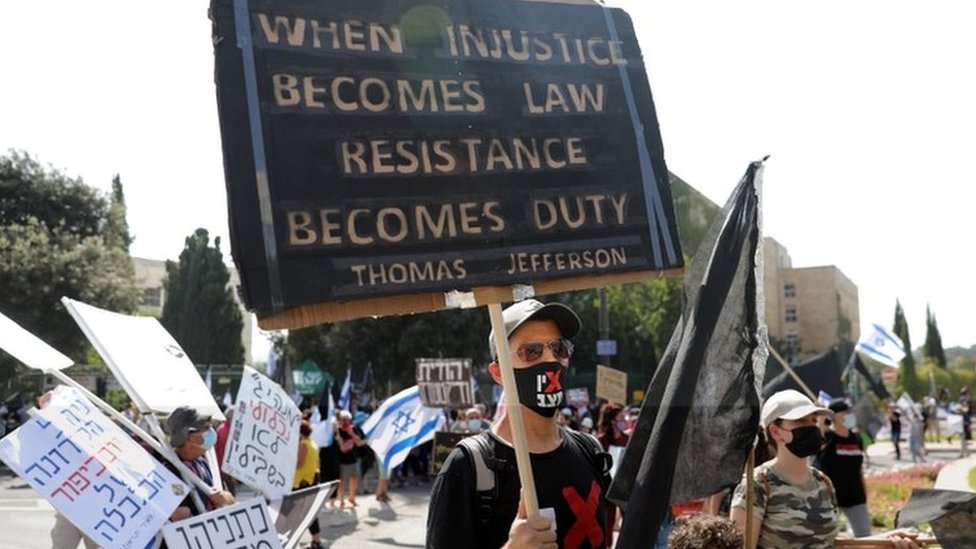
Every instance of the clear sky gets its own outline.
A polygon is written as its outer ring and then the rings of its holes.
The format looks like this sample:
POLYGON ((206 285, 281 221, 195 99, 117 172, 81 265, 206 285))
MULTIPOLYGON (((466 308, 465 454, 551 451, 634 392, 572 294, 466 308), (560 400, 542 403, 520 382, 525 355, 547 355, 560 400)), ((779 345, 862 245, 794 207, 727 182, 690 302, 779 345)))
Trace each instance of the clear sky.
MULTIPOLYGON (((768 154, 764 200, 765 232, 787 246, 796 267, 834 264, 859 287, 862 331, 874 321, 890 326, 896 297, 903 302, 915 346, 923 344, 926 303, 933 308, 946 346, 976 344, 973 238, 971 222, 976 174, 976 5, 970 1, 829 0, 813 3, 771 1, 613 0, 611 5, 625 8, 634 19, 658 113, 669 169, 722 205, 749 162, 768 154)), ((160 259, 178 257, 184 238, 199 226, 223 238, 221 249, 228 255, 226 200, 213 77, 211 31, 205 2, 182 1, 165 4, 113 0, 85 3, 70 1, 4 0, 0 6, 3 83, 0 87, 0 150, 18 148, 92 185, 108 190, 113 174, 120 173, 125 188, 134 255, 160 259)))

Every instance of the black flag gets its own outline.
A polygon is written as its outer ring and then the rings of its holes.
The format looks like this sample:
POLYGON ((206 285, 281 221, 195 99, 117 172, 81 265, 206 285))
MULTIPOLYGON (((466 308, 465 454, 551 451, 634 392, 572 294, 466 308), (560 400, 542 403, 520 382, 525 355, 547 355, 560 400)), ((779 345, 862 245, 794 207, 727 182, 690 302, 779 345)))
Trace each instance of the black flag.
MULTIPOLYGON (((833 349, 792 368, 795 373, 815 395, 822 391, 834 397, 843 397, 845 393, 838 362, 838 353, 833 349)), ((764 384, 762 393, 764 399, 776 392, 788 389, 803 390, 795 380, 788 372, 784 371, 764 384)))
POLYGON ((607 496, 626 510, 617 548, 651 547, 671 503, 688 501, 710 495, 737 483, 758 430, 761 383, 767 355, 766 334, 761 305, 762 275, 760 213, 762 162, 753 161, 693 258, 684 284, 685 308, 646 394, 634 432, 607 496))
POLYGON ((882 383, 872 377, 857 352, 855 351, 849 360, 848 365, 845 369, 849 369, 851 366, 864 377, 868 381, 872 391, 879 399, 886 400, 892 398, 890 394, 882 383))
POLYGON ((915 526, 928 522, 941 546, 945 549, 970 549, 976 546, 976 494, 962 491, 914 488, 909 502, 897 513, 896 522, 899 528, 915 526))

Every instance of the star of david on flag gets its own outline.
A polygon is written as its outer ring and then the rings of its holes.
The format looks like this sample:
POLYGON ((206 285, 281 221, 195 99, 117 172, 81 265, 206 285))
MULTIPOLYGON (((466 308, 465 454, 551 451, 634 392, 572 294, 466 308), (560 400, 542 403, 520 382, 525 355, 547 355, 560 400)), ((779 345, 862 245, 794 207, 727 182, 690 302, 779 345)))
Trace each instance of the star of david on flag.
POLYGON ((374 450, 380 463, 386 473, 404 461, 411 448, 433 439, 434 433, 441 425, 444 420, 444 416, 440 409, 427 407, 422 404, 418 387, 415 385, 388 398, 364 423, 362 428, 366 436, 367 444, 374 450))
POLYGON ((900 338, 889 330, 877 324, 873 324, 871 331, 863 335, 855 347, 856 351, 867 357, 887 365, 895 367, 899 367, 899 362, 906 354, 903 343, 900 338))

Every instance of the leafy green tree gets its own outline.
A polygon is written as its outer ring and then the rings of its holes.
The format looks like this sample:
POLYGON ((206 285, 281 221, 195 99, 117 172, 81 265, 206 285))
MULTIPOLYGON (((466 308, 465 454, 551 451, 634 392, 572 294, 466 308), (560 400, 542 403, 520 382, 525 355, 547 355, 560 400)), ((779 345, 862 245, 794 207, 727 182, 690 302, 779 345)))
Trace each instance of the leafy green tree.
POLYGON ((927 305, 926 312, 926 323, 927 329, 926 338, 923 349, 923 355, 934 360, 937 365, 942 368, 947 368, 947 362, 935 316, 927 305))
MULTIPOLYGON (((26 153, 11 151, 7 156, 0 156, 0 297, 0 311, 76 361, 82 363, 88 362, 89 343, 59 302, 60 298, 66 296, 106 309, 127 313, 135 310, 138 298, 130 257, 125 249, 112 244, 105 234, 109 213, 109 203, 98 190, 87 186, 82 181, 40 164, 26 153)), ((0 352, 0 381, 12 381, 16 364, 13 358, 0 352)))
POLYGON ((894 321, 892 331, 896 335, 901 339, 905 347, 906 354, 901 363, 901 369, 899 373, 899 382, 901 390, 909 393, 914 398, 920 397, 922 392, 916 370, 916 366, 912 350, 909 330, 902 306, 900 305, 900 301, 896 300, 896 306, 894 316, 894 321))
POLYGON ((243 318, 229 285, 230 275, 220 250, 220 237, 214 239, 214 244, 211 248, 208 230, 200 228, 185 239, 185 245, 178 262, 166 261, 167 276, 163 284, 166 297, 163 308, 161 322, 179 343, 195 364, 243 364, 244 351, 241 339, 243 327, 243 318))
POLYGON ((482 385, 489 383, 485 367, 488 362, 487 335, 491 327, 486 310, 480 308, 469 310, 450 310, 433 313, 375 318, 364 318, 290 331, 288 338, 289 354, 294 364, 312 358, 337 380, 344 379, 346 368, 351 367, 356 381, 363 378, 366 368, 372 366, 373 378, 382 384, 375 396, 382 397, 415 383, 415 359, 427 357, 448 357, 471 358, 476 377, 482 385))

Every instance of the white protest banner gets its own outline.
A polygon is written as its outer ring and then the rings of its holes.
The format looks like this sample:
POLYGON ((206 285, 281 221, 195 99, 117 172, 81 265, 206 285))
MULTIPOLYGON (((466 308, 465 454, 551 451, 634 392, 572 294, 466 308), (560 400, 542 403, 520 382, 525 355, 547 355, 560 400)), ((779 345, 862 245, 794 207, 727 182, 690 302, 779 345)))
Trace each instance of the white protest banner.
POLYGON ((238 395, 233 422, 224 455, 223 471, 265 494, 269 498, 279 497, 291 491, 298 455, 298 443, 301 412, 283 389, 269 379, 250 367, 245 367, 238 395))
POLYGON ((217 509, 208 513, 165 525, 162 530, 166 544, 171 549, 206 549, 233 548, 280 549, 281 545, 266 503, 262 498, 255 498, 250 500, 217 509))
POLYGON ((61 301, 127 392, 137 404, 144 403, 151 411, 168 414, 180 406, 190 406, 201 413, 222 421, 223 414, 191 361, 176 341, 154 317, 137 317, 107 311, 64 297, 61 301))
POLYGON ((56 388, 49 404, 21 427, 0 441, 0 458, 78 528, 101 546, 111 548, 140 549, 149 543, 189 491, 186 485, 158 462, 75 389, 63 386, 56 388))
POLYGON ((4 314, 0 313, 0 347, 29 367, 41 370, 53 369, 58 370, 69 367, 73 364, 72 360, 55 349, 30 332, 20 326, 4 314))

